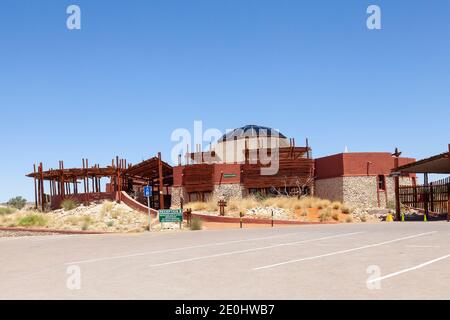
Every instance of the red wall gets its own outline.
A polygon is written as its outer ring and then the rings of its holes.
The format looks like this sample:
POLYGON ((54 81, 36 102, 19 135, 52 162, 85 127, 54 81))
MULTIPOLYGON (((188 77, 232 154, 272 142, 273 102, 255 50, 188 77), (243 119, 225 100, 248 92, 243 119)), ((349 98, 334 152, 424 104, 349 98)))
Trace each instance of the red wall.
MULTIPOLYGON (((390 153, 372 152, 362 152, 360 153, 343 153, 321 158, 315 159, 316 177, 317 179, 321 179, 344 176, 362 176, 389 175, 395 166, 394 162, 395 160, 390 153)), ((400 158, 399 161, 400 166, 416 161, 412 158, 400 158)))
MULTIPOLYGON (((214 185, 223 184, 240 183, 241 175, 241 164, 211 164, 213 167, 213 174, 212 181, 214 185), (227 178, 223 177, 222 174, 233 174, 236 176, 227 178)), ((182 180, 183 182, 182 176, 183 170, 186 166, 177 166, 173 168, 173 185, 176 187, 182 186, 182 180)))

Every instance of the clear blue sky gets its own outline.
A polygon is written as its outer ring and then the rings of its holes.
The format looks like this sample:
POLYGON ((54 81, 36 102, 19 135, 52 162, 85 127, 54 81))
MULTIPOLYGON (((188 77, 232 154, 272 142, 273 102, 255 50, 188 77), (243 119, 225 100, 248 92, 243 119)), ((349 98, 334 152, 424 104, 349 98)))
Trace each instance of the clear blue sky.
POLYGON ((193 120, 202 120, 206 128, 226 129, 248 124, 259 124, 273 127, 300 142, 308 136, 316 157, 341 152, 347 144, 350 151, 391 151, 397 146, 408 156, 420 158, 445 151, 450 138, 450 4, 449 0, 417 1, 382 1, 218 0, 78 1, 50 0, 42 1, 2 0, 0 4, 0 75, 1 141, 0 202, 18 194, 33 200, 33 182, 23 175, 31 171, 33 162, 43 161, 46 168, 58 166, 58 160, 65 160, 66 167, 80 165, 83 157, 106 166, 116 154, 134 163, 161 151, 167 160, 174 143, 169 140, 175 128, 193 129, 193 120), (82 9, 82 30, 70 32, 66 27, 66 7, 77 3, 82 9), (369 4, 378 4, 382 10, 382 31, 369 31, 366 27, 366 10, 369 4))

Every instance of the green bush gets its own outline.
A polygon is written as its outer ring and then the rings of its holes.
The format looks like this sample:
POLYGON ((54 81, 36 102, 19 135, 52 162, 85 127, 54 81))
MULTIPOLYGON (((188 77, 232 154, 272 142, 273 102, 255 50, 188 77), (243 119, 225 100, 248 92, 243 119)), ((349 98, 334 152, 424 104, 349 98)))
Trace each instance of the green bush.
POLYGON ((61 206, 65 211, 69 211, 74 209, 78 207, 79 205, 76 201, 69 199, 67 199, 62 201, 61 206))
POLYGON ((194 219, 193 217, 191 221, 190 230, 196 231, 194 230, 202 230, 202 220, 200 218, 194 217, 194 219))
POLYGON ((30 214, 25 216, 20 219, 18 225, 21 226, 45 226, 46 224, 46 220, 43 216, 35 214, 30 214))
POLYGON ((27 202, 28 201, 24 198, 20 196, 16 196, 18 197, 11 198, 7 203, 8 206, 11 207, 15 208, 19 210, 23 209, 25 206, 27 202))
POLYGON ((14 208, 6 207, 0 207, 0 215, 11 214, 15 212, 15 209, 14 208))

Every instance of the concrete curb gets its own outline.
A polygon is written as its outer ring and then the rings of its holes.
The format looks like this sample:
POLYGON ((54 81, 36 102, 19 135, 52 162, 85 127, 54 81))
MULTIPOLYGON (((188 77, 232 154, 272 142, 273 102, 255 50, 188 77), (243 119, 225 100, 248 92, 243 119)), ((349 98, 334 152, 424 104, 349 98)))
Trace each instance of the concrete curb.
POLYGON ((27 232, 48 233, 69 234, 114 234, 116 233, 98 231, 94 231, 72 230, 65 230, 53 229, 35 228, 31 228, 11 227, 0 227, 0 231, 4 231, 23 232, 27 232))
MULTIPOLYGON (((206 222, 230 223, 240 223, 240 217, 234 217, 214 216, 195 213, 192 213, 192 218, 199 218, 206 222)), ((291 220, 277 220, 273 220, 274 225, 308 225, 331 224, 338 224, 338 222, 332 222, 334 221, 326 222, 307 222, 291 220)), ((272 224, 272 219, 251 218, 243 218, 242 221, 246 224, 272 224)), ((184 213, 184 218, 186 218, 186 213, 184 213)))

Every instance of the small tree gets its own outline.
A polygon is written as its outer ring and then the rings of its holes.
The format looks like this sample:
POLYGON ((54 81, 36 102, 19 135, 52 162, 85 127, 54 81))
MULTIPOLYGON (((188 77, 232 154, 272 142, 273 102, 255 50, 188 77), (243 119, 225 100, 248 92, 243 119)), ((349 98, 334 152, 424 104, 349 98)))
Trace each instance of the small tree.
POLYGON ((20 196, 16 196, 18 197, 11 198, 7 203, 8 206, 11 207, 15 208, 19 210, 20 210, 26 206, 27 200, 24 198, 20 196))

